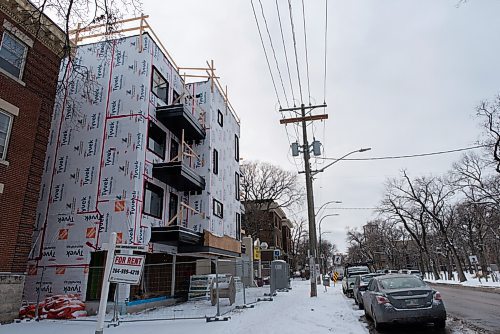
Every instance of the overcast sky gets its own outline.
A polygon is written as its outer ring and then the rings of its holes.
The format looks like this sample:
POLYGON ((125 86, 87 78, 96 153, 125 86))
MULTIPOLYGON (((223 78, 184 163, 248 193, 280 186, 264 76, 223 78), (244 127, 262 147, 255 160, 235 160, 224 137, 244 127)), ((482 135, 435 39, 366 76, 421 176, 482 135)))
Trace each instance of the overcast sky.
MULTIPOLYGON (((469 1, 457 7, 459 0, 328 0, 328 65, 326 95, 328 121, 315 123, 314 135, 324 144, 325 157, 339 157, 360 147, 372 147, 372 151, 356 154, 351 157, 375 157, 424 153, 473 146, 480 133, 474 114, 474 107, 483 99, 490 99, 499 92, 500 68, 499 54, 500 46, 500 1, 491 0, 469 1)), ((165 1, 144 0, 144 11, 158 36, 180 66, 204 66, 206 60, 213 59, 222 83, 228 86, 229 97, 241 119, 241 156, 246 160, 266 161, 296 172, 303 161, 291 157, 285 126, 279 124, 278 104, 257 29, 250 0, 199 0, 165 1)), ((373 208, 381 201, 386 177, 400 176, 400 170, 406 168, 411 176, 445 173, 460 156, 460 152, 432 157, 382 161, 341 161, 320 174, 314 183, 316 207, 330 200, 341 200, 343 208, 373 208)), ((307 0, 305 4, 310 80, 312 103, 323 103, 324 30, 325 20, 325 1, 307 0)), ((343 252, 346 248, 345 236, 346 226, 359 227, 376 217, 372 210, 327 210, 341 215, 323 220, 322 231, 332 231, 322 236, 334 242, 343 252)), ((291 97, 278 22, 275 0, 262 0, 266 17, 290 103, 291 97)), ((304 102, 308 105, 308 99, 301 2, 292 0, 304 102)), ((278 0, 296 98, 300 102, 293 52, 287 0, 278 0)), ((275 74, 276 68, 263 23, 258 0, 254 0, 266 47, 275 74)), ((279 79, 275 76, 283 107, 287 107, 279 79)), ((297 137, 293 128, 288 126, 290 141, 295 141, 297 137)))

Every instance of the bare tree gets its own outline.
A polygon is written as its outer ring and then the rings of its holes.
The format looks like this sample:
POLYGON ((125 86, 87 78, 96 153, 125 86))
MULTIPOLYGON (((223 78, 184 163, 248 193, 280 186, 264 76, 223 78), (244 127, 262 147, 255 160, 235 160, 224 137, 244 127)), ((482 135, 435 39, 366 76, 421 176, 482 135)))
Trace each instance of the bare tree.
MULTIPOLYGON (((299 181, 298 174, 294 172, 285 170, 277 166, 268 163, 255 161, 242 164, 241 168, 243 180, 240 186, 242 193, 242 200, 247 202, 251 201, 256 202, 275 202, 279 208, 288 208, 301 205, 304 198, 304 188, 299 181)), ((269 208, 272 205, 268 204, 269 208)))
POLYGON ((485 137, 483 140, 483 142, 487 147, 496 165, 495 169, 497 173, 500 173, 500 94, 492 101, 483 101, 477 108, 477 115, 481 119, 483 128, 485 129, 485 137))
POLYGON ((242 181, 240 185, 241 193, 241 198, 245 206, 245 213, 243 221, 243 226, 245 230, 250 232, 253 237, 258 237, 261 231, 269 228, 269 211, 274 210, 293 209, 301 206, 304 198, 304 188, 299 182, 298 175, 293 172, 285 170, 277 166, 267 163, 254 161, 245 163, 241 165, 242 177, 242 181))

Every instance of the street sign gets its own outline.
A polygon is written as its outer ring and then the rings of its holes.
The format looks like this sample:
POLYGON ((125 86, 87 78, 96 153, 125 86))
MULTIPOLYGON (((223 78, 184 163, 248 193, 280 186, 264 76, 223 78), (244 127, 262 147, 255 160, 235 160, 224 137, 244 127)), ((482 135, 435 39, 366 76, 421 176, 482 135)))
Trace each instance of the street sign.
POLYGON ((343 258, 339 255, 335 255, 334 260, 334 264, 337 265, 341 265, 342 259, 343 258))
POLYGON ((116 254, 114 257, 109 278, 109 282, 118 283, 123 283, 133 285, 138 285, 142 274, 144 264, 145 256, 141 255, 134 255, 116 254))
POLYGON ((280 249, 275 249, 273 253, 274 257, 274 259, 278 259, 281 254, 280 249))
POLYGON ((472 264, 478 264, 478 260, 476 255, 471 255, 470 254, 469 259, 472 264))
POLYGON ((252 252, 254 253, 253 256, 254 260, 260 260, 261 258, 261 251, 259 246, 253 248, 254 251, 252 252))
POLYGON ((333 275, 333 278, 334 282, 337 282, 339 275, 339 273, 335 271, 333 275))

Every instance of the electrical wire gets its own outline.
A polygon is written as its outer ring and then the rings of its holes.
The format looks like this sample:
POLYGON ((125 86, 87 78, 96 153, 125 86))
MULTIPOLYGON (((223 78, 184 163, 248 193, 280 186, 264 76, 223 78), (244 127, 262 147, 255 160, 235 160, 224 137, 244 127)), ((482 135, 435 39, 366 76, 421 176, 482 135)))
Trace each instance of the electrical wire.
POLYGON ((328 22, 328 0, 325 0, 325 37, 324 41, 325 45, 324 54, 324 99, 323 104, 326 104, 326 92, 327 72, 327 42, 328 22))
POLYGON ((308 54, 307 41, 306 24, 305 11, 304 0, 302 0, 302 5, 303 21, 304 33, 304 37, 306 61, 306 71, 307 81, 308 91, 309 101, 309 105, 311 105, 310 83, 309 74, 309 69, 308 54))
MULTIPOLYGON (((399 159, 420 157, 438 155, 451 153, 470 150, 486 147, 486 145, 480 145, 476 146, 457 149, 427 153, 419 154, 406 155, 396 156, 376 157, 362 158, 346 158, 341 160, 356 161, 361 161, 382 160, 399 159)), ((318 159, 331 160, 340 160, 337 158, 325 158, 321 157, 318 159)))
POLYGON ((261 32, 256 13, 253 2, 253 0, 251 0, 251 3, 253 11, 254 16, 258 30, 260 38, 264 52, 269 71, 272 81, 276 95, 278 103, 281 109, 281 104, 273 75, 272 72, 268 57, 264 42, 262 36, 261 32))
POLYGON ((287 105, 288 108, 289 106, 288 100, 283 81, 281 73, 277 59, 275 51, 270 32, 268 26, 263 7, 261 0, 259 0, 260 8, 261 6, 261 11, 265 26, 268 36, 273 55, 280 80, 282 87, 284 95, 287 105))
POLYGON ((284 52, 287 68, 287 69, 289 80, 291 91, 293 102, 294 108, 295 106, 295 96, 293 88, 292 80, 290 70, 289 64, 288 60, 287 49, 285 45, 285 41, 283 31, 282 24, 279 7, 278 2, 278 0, 276 0, 276 6, 279 23, 284 52))
POLYGON ((292 32, 294 49, 295 55, 295 59, 297 70, 298 83, 299 83, 300 98, 301 104, 303 104, 303 100, 302 87, 300 77, 300 73, 298 60, 297 51, 296 38, 294 25, 293 20, 292 7, 291 0, 288 0, 289 8, 290 19, 292 32))

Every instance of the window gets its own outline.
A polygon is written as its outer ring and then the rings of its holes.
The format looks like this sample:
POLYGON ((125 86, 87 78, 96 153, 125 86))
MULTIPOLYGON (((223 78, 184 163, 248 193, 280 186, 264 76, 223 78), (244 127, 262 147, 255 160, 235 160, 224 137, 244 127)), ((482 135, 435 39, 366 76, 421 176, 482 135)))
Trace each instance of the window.
POLYGON ((28 47, 18 39, 6 31, 4 31, 2 40, 0 46, 0 67, 17 78, 21 79, 22 77, 28 47))
POLYGON ((165 155, 166 137, 166 133, 153 122, 149 120, 148 139, 148 149, 164 160, 165 155))
POLYGON ((223 204, 215 199, 213 199, 213 214, 218 217, 221 218, 223 218, 223 204))
POLYGON ((179 104, 180 102, 179 96, 180 98, 180 96, 174 89, 173 92, 172 104, 179 104))
POLYGON ((241 215, 238 213, 236 213, 236 238, 237 240, 241 240, 241 215))
POLYGON ((164 78, 158 71, 157 69, 153 67, 152 84, 152 91, 154 94, 156 96, 166 104, 168 104, 168 93, 169 87, 168 83, 164 78))
POLYGON ((178 196, 174 193, 170 193, 169 204, 169 222, 172 221, 170 225, 177 225, 177 218, 173 219, 177 215, 178 211, 178 196))
POLYGON ((179 143, 175 140, 172 137, 170 145, 170 161, 171 161, 176 158, 179 154, 179 143))
POLYGON ((240 199, 240 175, 237 173, 235 173, 235 199, 239 201, 240 199))
POLYGON ((163 189, 151 183, 145 182, 145 187, 143 203, 143 213, 150 216, 160 219, 162 218, 163 199, 164 193, 163 189))
POLYGON ((218 123, 222 128, 223 124, 223 115, 221 111, 219 109, 218 111, 217 120, 218 123))
POLYGON ((6 113, 1 110, 0 111, 0 160, 6 160, 8 143, 9 140, 13 117, 9 114, 6 113))
POLYGON ((239 161, 240 157, 239 156, 239 138, 236 134, 235 137, 235 148, 234 146, 235 152, 235 160, 238 161, 239 161))
POLYGON ((217 175, 218 173, 218 152, 215 148, 213 151, 213 161, 212 165, 213 173, 217 175))

